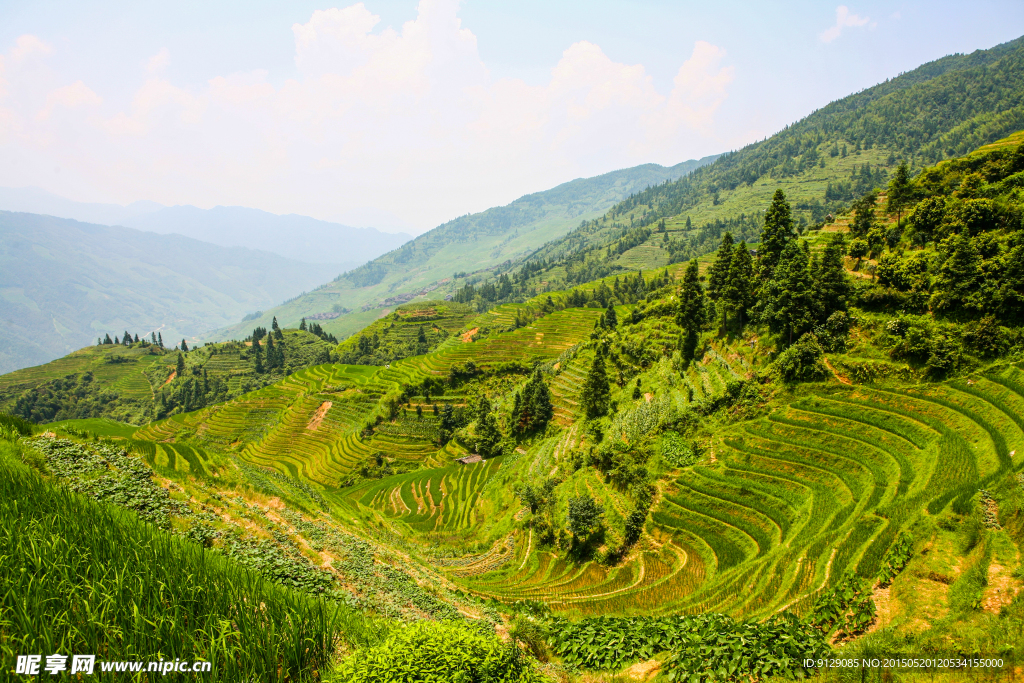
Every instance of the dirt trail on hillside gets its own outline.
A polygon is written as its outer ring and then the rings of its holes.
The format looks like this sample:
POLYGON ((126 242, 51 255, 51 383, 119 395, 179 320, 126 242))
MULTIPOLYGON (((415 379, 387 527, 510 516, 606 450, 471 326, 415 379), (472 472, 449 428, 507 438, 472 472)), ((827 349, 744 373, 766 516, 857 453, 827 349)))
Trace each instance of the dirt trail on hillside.
POLYGON ((315 412, 307 425, 307 430, 316 431, 322 422, 325 416, 332 406, 332 401, 324 401, 315 412))
POLYGON ((838 373, 831 364, 828 358, 823 356, 823 361, 826 368, 835 376, 837 380, 844 384, 849 385, 853 385, 850 379, 838 373))

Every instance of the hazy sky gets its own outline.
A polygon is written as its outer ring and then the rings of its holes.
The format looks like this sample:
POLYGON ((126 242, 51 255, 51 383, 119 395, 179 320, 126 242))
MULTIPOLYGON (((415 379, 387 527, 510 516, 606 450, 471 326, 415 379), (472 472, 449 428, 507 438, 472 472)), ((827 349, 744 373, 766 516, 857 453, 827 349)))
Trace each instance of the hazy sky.
POLYGON ((356 4, 240 1, 190 2, 0 0, 0 186, 37 186, 76 200, 125 204, 142 198, 166 204, 236 205, 413 232, 577 178, 652 161, 666 165, 735 148, 770 134, 825 104, 946 54, 986 48, 1024 34, 1023 2, 749 2, 619 1, 369 0, 356 4))

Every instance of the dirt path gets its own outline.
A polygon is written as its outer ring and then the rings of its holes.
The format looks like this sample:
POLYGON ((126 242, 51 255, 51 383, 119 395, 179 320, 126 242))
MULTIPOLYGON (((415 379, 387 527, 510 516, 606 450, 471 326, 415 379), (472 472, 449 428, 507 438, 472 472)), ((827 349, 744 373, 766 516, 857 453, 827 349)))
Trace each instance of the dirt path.
POLYGON ((823 356, 823 361, 826 368, 835 376, 837 380, 844 384, 848 385, 852 385, 852 382, 846 377, 838 373, 831 364, 828 358, 823 356))
POLYGON ((479 326, 464 333, 461 337, 463 343, 467 343, 472 341, 472 337, 479 331, 479 326))
POLYGON ((332 401, 326 401, 321 404, 312 417, 307 425, 306 429, 313 431, 317 430, 325 416, 332 406, 332 401))

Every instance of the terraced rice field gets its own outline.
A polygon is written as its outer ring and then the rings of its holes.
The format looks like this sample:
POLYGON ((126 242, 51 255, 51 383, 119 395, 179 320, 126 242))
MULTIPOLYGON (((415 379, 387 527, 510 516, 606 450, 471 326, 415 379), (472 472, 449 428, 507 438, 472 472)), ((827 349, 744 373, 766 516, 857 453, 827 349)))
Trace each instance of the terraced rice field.
POLYGON ((159 472, 171 471, 204 479, 208 479, 216 470, 210 456, 201 448, 178 443, 156 443, 149 441, 141 441, 132 439, 127 441, 128 447, 136 452, 149 464, 159 472))
POLYGON ((957 497, 969 497, 997 477, 1017 468, 1009 453, 1024 446, 1024 373, 1015 368, 1006 368, 971 380, 902 391, 856 388, 840 389, 798 401, 763 418, 729 430, 715 439, 713 463, 691 468, 668 490, 652 515, 653 523, 688 552, 700 556, 708 569, 705 583, 673 604, 673 608, 692 612, 713 610, 742 615, 762 615, 790 606, 805 609, 830 578, 850 569, 868 577, 875 573, 886 550, 904 524, 922 508, 936 514, 957 497))
MULTIPOLYGON (((743 617, 763 616, 788 607, 805 611, 831 580, 849 570, 873 577, 896 534, 923 510, 935 515, 958 497, 968 498, 1000 476, 1023 469, 1010 454, 1024 452, 1024 371, 1008 366, 969 379, 899 391, 860 387, 832 387, 778 409, 766 417, 734 426, 715 437, 711 457, 688 469, 663 492, 650 518, 644 542, 618 567, 570 563, 560 554, 538 550, 530 531, 514 538, 514 552, 490 571, 457 573, 457 580, 475 593, 504 600, 537 599, 568 615, 720 611, 743 617)), ((687 373, 688 381, 707 390, 743 372, 743 358, 711 357, 687 373)), ((609 530, 620 526, 623 512, 614 497, 600 496, 600 484, 583 477, 574 485, 598 496, 605 506, 609 530)), ((532 476, 551 466, 555 446, 547 441, 529 454, 532 476)), ((481 567, 500 549, 481 555, 481 567)))
POLYGON ((401 522, 412 531, 422 534, 438 534, 445 535, 463 532, 483 522, 483 518, 476 508, 476 504, 487 481, 499 471, 503 458, 499 457, 482 462, 465 465, 459 464, 433 469, 424 469, 356 487, 345 492, 345 500, 355 509, 366 508, 379 513, 392 520, 401 522))
MULTIPOLYGON (((216 450, 236 451, 247 461, 297 477, 304 477, 325 487, 335 487, 345 481, 350 473, 378 453, 397 461, 437 462, 440 457, 434 444, 435 424, 429 411, 421 421, 406 414, 394 424, 384 424, 368 439, 361 437, 362 428, 378 414, 383 396, 429 377, 445 377, 452 366, 470 360, 482 367, 510 361, 551 360, 589 335, 600 312, 589 308, 555 312, 511 333, 475 342, 448 344, 433 353, 396 362, 387 367, 324 365, 303 369, 280 382, 221 405, 154 423, 139 431, 135 438, 158 443, 188 438, 216 450)), ((499 307, 494 324, 514 320, 516 307, 499 307)))

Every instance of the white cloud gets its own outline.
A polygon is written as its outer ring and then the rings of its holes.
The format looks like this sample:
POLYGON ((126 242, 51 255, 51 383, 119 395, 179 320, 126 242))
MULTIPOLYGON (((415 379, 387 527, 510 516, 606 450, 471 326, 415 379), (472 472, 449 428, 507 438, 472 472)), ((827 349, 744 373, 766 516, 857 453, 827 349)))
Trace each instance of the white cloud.
MULTIPOLYGON (((60 182, 108 201, 151 199, 164 203, 233 204, 333 218, 345 216, 390 216, 393 223, 427 229, 454 216, 492 206, 573 178, 652 161, 668 164, 718 151, 733 143, 720 136, 716 117, 735 75, 721 47, 697 41, 667 92, 660 91, 642 65, 615 62, 597 45, 584 41, 569 46, 541 84, 491 76, 480 56, 475 35, 461 24, 457 0, 420 0, 416 18, 395 29, 378 29, 379 19, 362 4, 313 12, 308 22, 293 25, 297 76, 275 86, 263 70, 213 76, 202 88, 186 88, 159 74, 173 56, 164 48, 148 60, 144 76, 127 107, 92 91, 83 83, 49 88, 17 150, 23 158, 38 156, 40 169, 62 168, 60 182), (67 108, 67 115, 51 116, 57 106, 67 108)), ((18 112, 24 100, 13 90, 0 104, 18 112)), ((60 192, 52 175, 26 180, 60 192)), ((12 184, 13 169, 0 167, 0 185, 12 184)), ((37 49, 19 42, 18 51, 37 49)))
POLYGON ((98 105, 102 103, 102 98, 89 88, 80 80, 72 84, 51 91, 47 96, 45 105, 37 115, 37 120, 44 120, 50 117, 56 107, 61 107, 72 109, 88 105, 98 105))
POLYGON ((15 47, 10 51, 10 56, 13 61, 19 62, 33 56, 39 56, 49 54, 51 50, 50 46, 45 43, 37 37, 33 35, 26 34, 19 37, 16 42, 15 47))
POLYGON ((822 42, 829 43, 838 38, 842 33, 844 28, 855 28, 865 26, 870 21, 870 17, 862 17, 858 15, 850 13, 849 8, 844 5, 839 5, 836 10, 836 24, 819 34, 819 38, 822 42))
POLYGON ((146 69, 150 75, 155 75, 170 62, 170 57, 169 50, 165 47, 149 59, 146 69))

